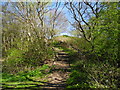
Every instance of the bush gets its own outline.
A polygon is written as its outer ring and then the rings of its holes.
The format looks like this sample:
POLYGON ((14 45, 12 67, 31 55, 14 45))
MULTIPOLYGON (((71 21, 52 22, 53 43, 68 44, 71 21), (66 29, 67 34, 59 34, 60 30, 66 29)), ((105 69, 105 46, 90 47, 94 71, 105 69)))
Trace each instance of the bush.
POLYGON ((7 57, 5 61, 3 63, 3 72, 16 73, 21 67, 25 66, 24 60, 26 59, 23 58, 24 54, 23 56, 23 51, 18 49, 13 48, 9 50, 8 49, 7 57))
POLYGON ((7 55, 4 62, 3 63, 3 72, 12 73, 16 73, 20 71, 25 69, 27 66, 28 68, 32 66, 33 67, 35 67, 40 66, 44 64, 44 60, 49 59, 53 56, 53 52, 51 48, 52 47, 48 48, 44 47, 46 46, 42 47, 41 45, 38 45, 40 44, 36 42, 33 44, 27 45, 30 46, 26 48, 28 49, 25 49, 21 50, 17 48, 12 48, 5 52, 7 52, 7 55))

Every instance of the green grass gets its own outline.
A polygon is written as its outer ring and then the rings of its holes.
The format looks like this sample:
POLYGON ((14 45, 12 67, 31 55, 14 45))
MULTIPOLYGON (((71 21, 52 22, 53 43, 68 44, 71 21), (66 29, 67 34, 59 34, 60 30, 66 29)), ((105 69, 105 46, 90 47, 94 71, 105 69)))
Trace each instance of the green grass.
POLYGON ((22 88, 27 87, 35 86, 37 84, 43 84, 41 83, 40 83, 38 79, 42 79, 43 78, 51 72, 47 72, 44 70, 49 69, 50 69, 48 65, 44 64, 46 65, 44 65, 40 67, 35 69, 36 70, 26 71, 20 72, 16 74, 14 74, 2 73, 2 78, 3 88, 9 88, 10 87, 15 88, 19 88, 24 87, 22 88), (32 80, 34 81, 29 81, 28 78, 32 80), (34 82, 35 81, 37 82, 34 82))
MULTIPOLYGON (((37 82, 27 81, 25 82, 11 82, 3 84, 3 88, 6 89, 10 88, 15 89, 22 88, 20 89, 24 88, 23 89, 27 87, 29 88, 33 88, 37 86, 39 85, 43 85, 43 83, 37 82)), ((37 88, 38 88, 39 87, 37 87, 37 88)))

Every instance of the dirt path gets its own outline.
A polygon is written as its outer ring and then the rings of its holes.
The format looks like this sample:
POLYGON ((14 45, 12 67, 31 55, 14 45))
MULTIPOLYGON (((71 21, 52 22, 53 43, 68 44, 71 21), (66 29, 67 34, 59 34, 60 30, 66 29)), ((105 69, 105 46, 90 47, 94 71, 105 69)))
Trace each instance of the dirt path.
POLYGON ((66 81, 69 76, 70 70, 69 72, 70 68, 69 63, 68 64, 69 56, 69 55, 63 51, 59 51, 57 56, 58 58, 58 59, 54 61, 54 63, 50 66, 54 65, 54 68, 52 69, 52 73, 47 77, 48 83, 52 84, 44 87, 42 88, 47 89, 48 89, 63 90, 66 86, 66 81))

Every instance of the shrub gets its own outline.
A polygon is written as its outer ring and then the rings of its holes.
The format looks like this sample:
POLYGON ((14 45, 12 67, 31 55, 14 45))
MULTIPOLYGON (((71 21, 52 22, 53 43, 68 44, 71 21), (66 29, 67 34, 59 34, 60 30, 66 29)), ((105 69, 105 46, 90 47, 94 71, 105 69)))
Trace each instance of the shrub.
POLYGON ((8 49, 7 57, 5 61, 3 63, 3 72, 15 73, 16 72, 23 66, 25 65, 23 55, 24 57, 23 52, 24 51, 17 49, 13 48, 9 50, 8 49))

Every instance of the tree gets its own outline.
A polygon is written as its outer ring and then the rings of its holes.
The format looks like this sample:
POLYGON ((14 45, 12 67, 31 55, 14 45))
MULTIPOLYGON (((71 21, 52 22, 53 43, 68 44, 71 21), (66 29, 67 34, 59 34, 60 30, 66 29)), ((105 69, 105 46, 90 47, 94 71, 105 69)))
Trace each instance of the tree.
POLYGON ((109 60, 107 61, 112 63, 110 64, 115 64, 115 66, 118 60, 118 57, 117 56, 119 51, 118 50, 118 35, 119 31, 118 26, 119 25, 118 22, 118 16, 119 18, 118 9, 118 5, 117 1, 116 3, 110 2, 112 3, 102 3, 103 6, 104 4, 104 9, 101 11, 99 19, 98 18, 99 26, 95 28, 99 30, 100 31, 93 33, 96 34, 95 44, 95 48, 98 53, 99 51, 99 54, 107 60, 109 60))
POLYGON ((45 22, 46 22, 46 26, 48 30, 49 34, 48 32, 48 38, 52 38, 51 39, 56 35, 58 35, 63 31, 65 30, 63 29, 66 29, 68 23, 63 11, 65 6, 65 5, 62 4, 62 2, 57 2, 55 3, 50 7, 49 8, 50 11, 48 12, 45 22))
POLYGON ((90 43, 92 47, 92 52, 94 48, 94 40, 95 38, 92 34, 94 30, 94 29, 97 25, 97 23, 95 23, 91 25, 91 23, 89 23, 89 18, 90 20, 93 16, 95 19, 96 20, 99 16, 99 14, 102 9, 103 8, 99 8, 104 6, 102 6, 97 2, 93 3, 89 2, 76 2, 78 3, 73 2, 69 2, 65 4, 67 5, 66 6, 71 13, 72 16, 74 20, 74 24, 72 24, 76 29, 77 30, 82 33, 82 35, 86 41, 90 43))

